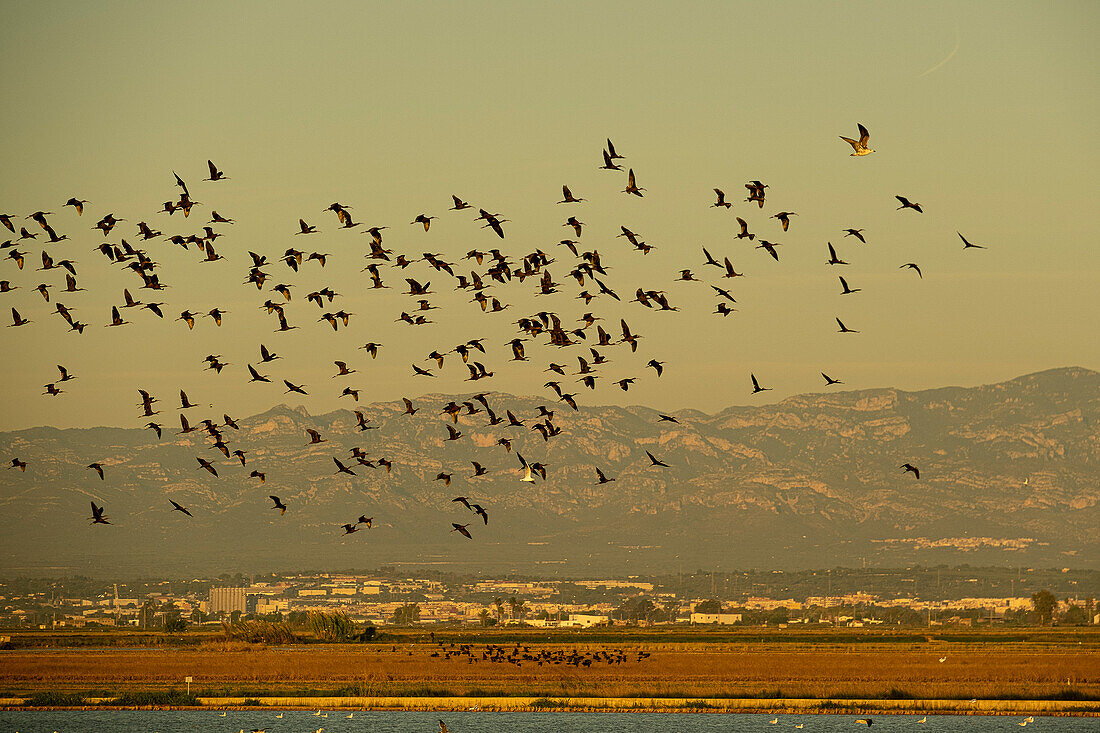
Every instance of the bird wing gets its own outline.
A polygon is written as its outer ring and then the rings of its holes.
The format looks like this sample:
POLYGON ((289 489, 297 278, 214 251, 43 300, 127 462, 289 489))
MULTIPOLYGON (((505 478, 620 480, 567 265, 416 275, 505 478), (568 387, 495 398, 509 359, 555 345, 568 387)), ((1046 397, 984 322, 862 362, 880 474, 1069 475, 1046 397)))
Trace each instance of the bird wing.
POLYGON ((866 147, 869 140, 869 133, 867 129, 859 122, 857 125, 861 135, 859 142, 860 147, 866 147))

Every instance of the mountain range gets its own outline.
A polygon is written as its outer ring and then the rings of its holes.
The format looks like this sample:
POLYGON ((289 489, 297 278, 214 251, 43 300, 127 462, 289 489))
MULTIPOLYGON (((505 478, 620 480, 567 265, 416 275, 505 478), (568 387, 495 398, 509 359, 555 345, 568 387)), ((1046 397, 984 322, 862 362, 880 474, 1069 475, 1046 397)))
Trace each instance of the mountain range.
MULTIPOLYGON (((1100 554, 1100 372, 1074 367, 1049 370, 990 385, 917 391, 879 389, 803 394, 769 405, 729 407, 713 414, 689 410, 673 413, 674 424, 647 407, 568 406, 538 398, 491 393, 484 398, 502 418, 509 409, 525 426, 489 425, 486 411, 468 395, 425 395, 412 416, 395 402, 357 405, 372 429, 360 430, 350 409, 315 416, 283 404, 220 429, 229 448, 245 450, 246 464, 221 456, 204 430, 180 436, 166 407, 163 438, 144 428, 63 429, 42 427, 0 434, 0 457, 26 460, 27 469, 0 472, 0 573, 30 575, 119 573, 180 575, 243 571, 437 566, 450 571, 582 576, 757 567, 790 568, 955 563, 1067 566, 1095 565, 1100 554), (540 404, 552 409, 560 434, 546 440, 534 429, 540 404), (546 466, 547 476, 526 484, 517 454, 546 466), (452 419, 440 411, 452 399, 481 411, 452 419), (350 450, 391 461, 393 470, 357 464, 350 450), (362 516, 373 517, 372 527, 344 537, 340 526, 362 516), (90 525, 90 500, 105 506, 111 525, 90 525), (488 523, 452 499, 460 495, 486 508, 488 523), (213 461, 218 478, 201 469, 195 457, 213 461), (451 531, 453 522, 467 524, 473 540, 451 531), (192 518, 172 510, 169 497, 191 510, 192 518), (271 493, 288 506, 285 516, 272 508, 271 493), (357 475, 337 474, 334 456, 357 475), (324 441, 311 445, 306 429, 318 431, 324 441), (450 487, 435 478, 441 471, 453 474, 450 487), (920 479, 900 467, 907 462, 920 469, 920 479), (599 485, 594 467, 615 480, 599 485), (475 477, 471 461, 481 463, 488 473, 475 477), (450 423, 463 435, 446 442, 450 423), (501 436, 512 440, 511 452, 496 443, 501 436), (84 466, 101 463, 105 479, 84 466), (670 467, 652 466, 647 450, 670 467), (266 474, 265 484, 248 475, 254 469, 266 474)), ((187 412, 191 424, 224 418, 193 408, 187 412)))

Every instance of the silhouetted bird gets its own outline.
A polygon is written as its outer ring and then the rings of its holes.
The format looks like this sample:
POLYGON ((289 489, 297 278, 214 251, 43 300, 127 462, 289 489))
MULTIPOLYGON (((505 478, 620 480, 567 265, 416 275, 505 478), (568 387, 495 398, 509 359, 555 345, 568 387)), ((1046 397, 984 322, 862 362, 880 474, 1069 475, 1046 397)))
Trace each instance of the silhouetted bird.
POLYGON ((905 196, 896 195, 895 197, 902 205, 898 207, 898 211, 905 208, 910 208, 915 210, 919 213, 923 213, 923 211, 920 204, 911 202, 905 196))
POLYGON ((964 244, 964 249, 975 248, 982 249, 986 247, 980 245, 976 245, 969 242, 961 233, 957 232, 958 235, 964 244))
POLYGON ((95 502, 90 501, 92 513, 91 521, 94 525, 96 523, 105 524, 110 524, 110 523, 104 513, 104 507, 97 506, 95 502))
POLYGON ((666 467, 670 467, 669 464, 663 462, 656 458, 649 450, 645 451, 651 462, 651 465, 656 466, 666 467))

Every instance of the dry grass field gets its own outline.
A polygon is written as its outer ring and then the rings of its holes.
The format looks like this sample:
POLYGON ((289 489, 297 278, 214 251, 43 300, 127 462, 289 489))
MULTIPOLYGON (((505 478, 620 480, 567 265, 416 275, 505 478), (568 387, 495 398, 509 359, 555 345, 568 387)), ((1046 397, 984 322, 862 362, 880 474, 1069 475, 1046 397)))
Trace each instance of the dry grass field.
POLYGON ((0 653, 0 696, 30 695, 49 690, 108 696, 126 691, 182 688, 185 676, 193 676, 191 691, 205 697, 256 696, 468 696, 738 698, 991 699, 1100 699, 1100 658, 1095 635, 1044 638, 1038 642, 966 641, 878 642, 864 638, 858 643, 821 643, 810 638, 779 643, 768 641, 641 641, 625 634, 618 640, 556 642, 545 634, 501 645, 509 657, 520 644, 513 661, 485 661, 486 641, 475 637, 463 642, 458 634, 449 636, 446 647, 406 637, 368 645, 307 645, 275 648, 213 641, 176 648, 65 648, 17 649, 0 653), (611 665, 601 659, 587 667, 522 660, 525 653, 623 654, 625 661, 611 665), (470 644, 471 655, 444 656, 452 642, 470 644), (639 649, 650 655, 639 660, 639 649))

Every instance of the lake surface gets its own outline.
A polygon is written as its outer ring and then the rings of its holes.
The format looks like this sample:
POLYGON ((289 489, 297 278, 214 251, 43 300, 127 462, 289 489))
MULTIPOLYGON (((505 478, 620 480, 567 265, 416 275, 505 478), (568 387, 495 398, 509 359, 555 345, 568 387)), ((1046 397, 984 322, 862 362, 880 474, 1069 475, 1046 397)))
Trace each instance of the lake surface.
MULTIPOLYGON (((312 733, 323 727, 325 733, 438 733, 438 720, 445 720, 451 733, 648 733, 701 733, 755 731, 770 733, 792 730, 801 723, 805 732, 860 731, 869 729, 856 723, 857 715, 667 714, 663 713, 547 713, 355 711, 349 720, 347 711, 328 710, 325 718, 305 711, 285 711, 281 719, 272 711, 226 711, 225 717, 213 711, 0 711, 0 733, 112 733, 136 731, 152 733, 235 733, 267 728, 268 733, 312 733)), ((1018 731, 1024 716, 927 716, 926 723, 919 723, 923 715, 872 716, 874 731, 910 731, 918 733, 1018 731)), ((1100 731, 1100 718, 1038 717, 1024 728, 1037 731, 1100 731)))

